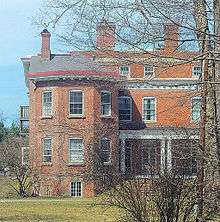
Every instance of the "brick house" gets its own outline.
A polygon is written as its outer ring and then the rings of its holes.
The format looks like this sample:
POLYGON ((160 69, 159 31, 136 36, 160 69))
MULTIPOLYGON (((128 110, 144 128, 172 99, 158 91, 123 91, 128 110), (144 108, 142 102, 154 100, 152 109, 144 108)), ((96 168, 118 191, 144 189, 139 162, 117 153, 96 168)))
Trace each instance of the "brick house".
POLYGON ((52 54, 50 48, 50 39, 51 35, 46 29, 41 33, 42 39, 42 46, 41 53, 34 56, 22 58, 26 82, 29 92, 29 155, 30 165, 38 172, 42 179, 40 183, 40 195, 94 196, 98 191, 98 186, 95 179, 85 179, 84 175, 88 173, 96 161, 102 161, 104 167, 118 171, 123 175, 131 174, 141 178, 149 174, 149 166, 161 171, 171 168, 183 169, 189 177, 196 173, 196 165, 193 148, 199 137, 198 123, 200 116, 200 101, 198 85, 198 81, 202 71, 199 63, 185 62, 197 55, 197 52, 187 51, 179 51, 178 46, 178 28, 170 25, 165 25, 164 40, 164 47, 160 49, 147 53, 127 51, 116 51, 115 25, 102 20, 97 26, 97 51, 71 52, 64 54, 52 54), (180 158, 183 152, 193 154, 186 158, 180 158))

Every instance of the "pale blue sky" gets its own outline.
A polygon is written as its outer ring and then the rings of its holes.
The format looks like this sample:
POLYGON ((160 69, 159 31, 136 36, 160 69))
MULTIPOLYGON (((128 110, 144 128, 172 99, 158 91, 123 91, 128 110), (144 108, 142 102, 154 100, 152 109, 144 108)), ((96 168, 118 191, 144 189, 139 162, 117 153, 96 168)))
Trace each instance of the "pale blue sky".
MULTIPOLYGON (((39 33, 42 31, 33 25, 32 17, 37 14, 39 8, 40 8, 42 0, 0 0, 0 69, 0 73, 1 77, 0 82, 0 113, 3 113, 3 117, 7 120, 8 123, 14 120, 18 120, 19 106, 28 104, 27 93, 27 89, 24 82, 23 68, 21 63, 20 58, 26 55, 31 55, 40 52, 41 45, 41 41, 39 33)), ((53 45, 56 43, 53 41, 53 45)))

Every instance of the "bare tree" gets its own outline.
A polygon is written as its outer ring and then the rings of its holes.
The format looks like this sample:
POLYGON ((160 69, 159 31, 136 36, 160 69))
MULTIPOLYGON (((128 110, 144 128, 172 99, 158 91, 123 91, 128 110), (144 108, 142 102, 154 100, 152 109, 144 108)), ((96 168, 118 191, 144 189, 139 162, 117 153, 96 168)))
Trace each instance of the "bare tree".
POLYGON ((24 139, 19 137, 13 136, 7 136, 0 145, 0 154, 1 162, 7 171, 11 182, 10 181, 10 186, 15 190, 20 197, 25 197, 29 195, 29 190, 31 183, 30 177, 29 176, 30 170, 27 164, 22 164, 22 147, 24 147, 25 143, 24 139))
MULTIPOLYGON (((216 191, 219 184, 219 166, 220 162, 219 147, 219 112, 218 108, 219 100, 218 96, 219 64, 218 58, 219 38, 219 2, 210 0, 194 0, 162 1, 150 0, 146 1, 142 0, 128 1, 109 1, 63 0, 51 0, 46 2, 44 10, 37 23, 53 27, 61 40, 66 43, 80 49, 86 45, 89 49, 94 48, 99 56, 101 49, 97 47, 94 37, 96 30, 96 24, 104 18, 113 21, 117 24, 116 33, 118 54, 108 49, 104 50, 107 55, 115 59, 113 63, 120 61, 131 63, 140 63, 145 64, 157 60, 156 65, 165 69, 168 67, 176 66, 197 61, 202 64, 204 76, 198 84, 201 88, 202 100, 202 117, 200 135, 200 145, 198 159, 198 175, 197 186, 199 210, 198 211, 198 221, 204 221, 204 204, 208 206, 211 198, 218 196, 216 191), (167 22, 174 24, 182 30, 182 37, 179 44, 175 44, 171 51, 163 54, 159 54, 157 49, 162 47, 164 36, 162 32, 162 25, 167 22), (180 58, 176 54, 179 48, 197 50, 199 52, 188 57, 180 58), (138 58, 137 53, 134 58, 126 53, 120 53, 120 49, 128 49, 134 52, 140 52, 149 55, 144 59, 138 58), (169 59, 179 59, 174 62, 167 62, 169 59), (208 187, 206 181, 211 181, 208 187), (217 49, 217 53, 213 50, 217 49)), ((171 39, 175 40, 174 36, 170 36, 171 39)))

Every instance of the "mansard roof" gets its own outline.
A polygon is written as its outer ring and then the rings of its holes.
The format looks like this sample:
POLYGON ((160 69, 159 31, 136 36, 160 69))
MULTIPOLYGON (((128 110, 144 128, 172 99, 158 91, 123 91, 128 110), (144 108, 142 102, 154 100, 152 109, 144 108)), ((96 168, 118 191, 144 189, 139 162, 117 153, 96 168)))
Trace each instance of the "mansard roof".
MULTIPOLYGON (((90 56, 77 52, 78 53, 52 55, 50 60, 48 59, 42 59, 40 55, 30 57, 28 63, 29 61, 29 66, 25 76, 28 78, 36 78, 34 79, 40 78, 66 76, 87 76, 91 77, 95 76, 106 77, 117 77, 118 74, 110 69, 103 66, 99 63, 94 60, 94 57, 90 56)), ((24 62, 28 60, 23 59, 24 62)))

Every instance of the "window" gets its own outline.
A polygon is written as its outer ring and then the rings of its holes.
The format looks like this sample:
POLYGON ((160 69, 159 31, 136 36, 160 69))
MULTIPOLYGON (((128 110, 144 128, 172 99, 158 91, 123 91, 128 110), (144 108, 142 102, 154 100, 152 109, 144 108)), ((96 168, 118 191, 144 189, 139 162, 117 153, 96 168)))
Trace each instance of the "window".
POLYGON ((122 121, 131 121, 132 119, 132 98, 128 97, 119 97, 119 120, 122 121))
POLYGON ((52 149, 51 142, 51 138, 44 138, 43 143, 43 162, 46 163, 51 163, 52 161, 52 149))
POLYGON ((200 66, 194 66, 193 69, 193 74, 192 72, 193 76, 193 77, 200 78, 202 74, 202 67, 200 66))
POLYGON ((101 140, 101 159, 103 162, 104 163, 110 163, 111 161, 110 152, 111 154, 111 146, 110 142, 111 143, 109 139, 104 138, 102 139, 101 140))
POLYGON ((129 73, 129 66, 120 66, 120 74, 123 75, 128 75, 129 73))
POLYGON ((78 139, 74 138, 75 139, 70 139, 69 142, 69 162, 75 164, 82 164, 84 162, 83 153, 83 141, 82 139, 78 139))
POLYGON ((147 175, 151 174, 158 173, 160 169, 160 141, 158 140, 144 140, 142 145, 142 170, 143 174, 147 174, 147 175))
POLYGON ((201 98, 199 97, 195 97, 193 98, 192 99, 192 121, 196 121, 194 122, 200 121, 201 105, 201 98))
POLYGON ((111 114, 111 92, 106 91, 102 91, 101 94, 101 116, 110 116, 111 114))
POLYGON ((20 148, 22 149, 22 154, 21 159, 22 165, 27 165, 29 161, 29 147, 24 147, 20 148))
POLYGON ((150 77, 154 76, 154 67, 150 65, 148 65, 144 67, 144 76, 146 77, 150 77))
POLYGON ((146 121, 156 121, 156 109, 155 98, 148 97, 144 97, 146 98, 143 98, 143 120, 146 121))
POLYGON ((42 98, 42 116, 45 117, 50 117, 52 114, 52 92, 50 91, 45 91, 44 93, 43 91, 42 98))
POLYGON ((69 94, 69 111, 70 115, 78 116, 82 116, 83 114, 84 105, 83 102, 83 92, 81 91, 71 91, 69 94))
POLYGON ((82 182, 71 182, 71 196, 76 197, 81 197, 82 195, 82 182))

